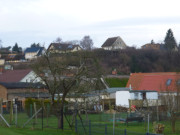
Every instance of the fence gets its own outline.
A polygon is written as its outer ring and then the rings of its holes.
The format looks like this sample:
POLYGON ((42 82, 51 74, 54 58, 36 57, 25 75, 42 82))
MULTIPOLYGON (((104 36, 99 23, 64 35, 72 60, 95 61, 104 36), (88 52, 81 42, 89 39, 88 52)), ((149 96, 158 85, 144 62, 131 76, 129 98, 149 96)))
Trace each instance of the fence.
MULTIPOLYGON (((75 117, 73 108, 71 111, 67 109, 68 110, 64 109, 64 130, 74 130, 81 135, 85 135, 83 134, 90 135, 145 135, 145 133, 139 133, 135 132, 125 129, 127 125, 126 124, 127 117, 138 117, 138 114, 134 113, 120 112, 115 114, 111 113, 103 113, 97 112, 94 114, 87 114, 84 112, 86 114, 81 114, 81 118, 75 117), (117 125, 117 122, 119 127, 114 126, 113 124, 117 125), (122 129, 122 125, 124 126, 122 129)), ((35 129, 42 129, 47 128, 58 129, 58 121, 57 114, 59 110, 51 110, 49 105, 42 107, 41 103, 40 105, 32 103, 28 108, 22 108, 15 105, 10 104, 10 106, 5 109, 3 109, 0 118, 0 125, 4 126, 8 126, 8 124, 12 127, 19 127, 35 129)), ((130 122, 130 126, 132 125, 137 127, 141 126, 142 122, 130 122)), ((153 134, 148 134, 151 135, 155 135, 153 134)))
POLYGON ((99 123, 91 122, 90 120, 88 121, 84 121, 76 120, 75 129, 76 133, 78 133, 80 135, 157 135, 159 134, 146 133, 142 133, 130 131, 126 129, 114 128, 113 128, 111 124, 107 124, 99 123))
MULTIPOLYGON (((30 105, 31 106, 27 109, 28 108, 21 109, 23 108, 18 109, 16 105, 13 105, 13 106, 5 108, 2 108, 2 112, 0 114, 0 126, 17 127, 23 128, 40 129, 47 128, 58 129, 58 120, 56 112, 59 112, 56 110, 52 111, 51 112, 49 107, 43 108, 45 107, 40 106, 36 106, 30 105)), ((72 119, 72 115, 63 113, 67 116, 64 116, 64 130, 71 130, 71 128, 69 126, 67 121, 71 119, 72 119)))

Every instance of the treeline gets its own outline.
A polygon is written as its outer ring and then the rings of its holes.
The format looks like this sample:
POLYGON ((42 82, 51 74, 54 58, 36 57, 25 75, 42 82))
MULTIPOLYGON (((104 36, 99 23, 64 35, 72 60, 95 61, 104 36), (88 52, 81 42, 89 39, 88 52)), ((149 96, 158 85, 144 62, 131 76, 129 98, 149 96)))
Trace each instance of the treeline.
POLYGON ((129 48, 127 49, 115 51, 108 51, 100 49, 99 50, 95 50, 93 51, 95 55, 98 59, 102 67, 102 71, 103 69, 106 74, 110 74, 115 68, 117 70, 118 74, 126 74, 138 72, 180 72, 180 52, 178 51, 172 51, 152 50, 147 50, 131 48, 129 48))

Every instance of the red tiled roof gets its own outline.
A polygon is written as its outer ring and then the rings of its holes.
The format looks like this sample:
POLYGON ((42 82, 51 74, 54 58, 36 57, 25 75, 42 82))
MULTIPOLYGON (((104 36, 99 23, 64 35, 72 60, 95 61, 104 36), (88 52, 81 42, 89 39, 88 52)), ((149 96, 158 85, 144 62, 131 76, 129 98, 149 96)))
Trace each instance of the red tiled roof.
POLYGON ((18 82, 22 80, 26 75, 32 71, 33 70, 27 69, 23 70, 7 70, 3 71, 0 75, 0 82, 18 82))
POLYGON ((157 73, 133 73, 131 74, 127 84, 126 87, 130 87, 131 84, 132 91, 133 90, 155 90, 159 92, 164 91, 177 91, 177 81, 180 80, 180 74, 179 74, 175 72, 161 72, 157 73), (170 79, 172 80, 170 84, 171 85, 167 85, 167 80, 170 79))

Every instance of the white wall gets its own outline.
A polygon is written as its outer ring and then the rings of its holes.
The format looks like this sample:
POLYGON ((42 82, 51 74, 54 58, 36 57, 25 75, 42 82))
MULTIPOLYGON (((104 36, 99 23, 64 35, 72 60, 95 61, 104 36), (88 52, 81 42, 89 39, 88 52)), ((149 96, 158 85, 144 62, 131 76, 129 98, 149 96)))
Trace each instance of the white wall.
POLYGON ((146 98, 149 99, 158 99, 158 93, 156 92, 147 92, 146 94, 146 98))
POLYGON ((37 82, 41 82, 41 79, 38 77, 36 75, 33 71, 29 72, 20 82, 31 82, 36 83, 37 82))
POLYGON ((25 59, 32 59, 36 58, 36 56, 38 52, 33 53, 35 52, 31 53, 26 53, 25 55, 25 59))
MULTIPOLYGON (((139 99, 137 100, 142 100, 143 99, 142 94, 142 92, 131 92, 130 95, 130 99, 132 100, 139 99)), ((146 92, 146 98, 149 99, 158 99, 158 93, 156 92, 146 92)))
POLYGON ((129 102, 128 99, 130 99, 130 95, 129 91, 116 91, 116 106, 129 106, 129 102))

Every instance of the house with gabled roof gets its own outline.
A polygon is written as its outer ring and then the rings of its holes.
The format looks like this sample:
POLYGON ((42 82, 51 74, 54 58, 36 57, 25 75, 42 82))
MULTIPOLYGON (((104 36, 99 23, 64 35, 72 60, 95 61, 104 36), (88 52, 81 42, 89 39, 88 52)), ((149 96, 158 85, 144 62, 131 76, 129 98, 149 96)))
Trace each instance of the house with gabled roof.
POLYGON ((124 49, 128 46, 126 44, 120 36, 116 37, 113 37, 109 38, 105 41, 101 47, 105 50, 115 50, 120 49, 124 49))
POLYGON ((180 74, 175 72, 158 72, 156 73, 131 73, 130 77, 126 86, 127 87, 131 88, 133 90, 154 90, 160 92, 158 93, 169 92, 176 92, 178 91, 178 87, 180 84, 180 74))
POLYGON ((79 45, 75 45, 64 43, 51 43, 48 48, 48 51, 52 53, 63 53, 74 52, 82 50, 82 49, 79 45))
POLYGON ((36 58, 44 54, 45 52, 45 48, 43 47, 29 47, 31 48, 26 48, 25 52, 24 50, 25 58, 27 60, 31 60, 36 58))
POLYGON ((12 83, 13 82, 41 82, 41 79, 38 77, 37 76, 31 69, 22 69, 20 70, 2 70, 0 73, 0 82, 12 83))

